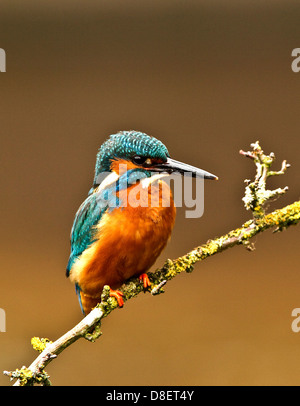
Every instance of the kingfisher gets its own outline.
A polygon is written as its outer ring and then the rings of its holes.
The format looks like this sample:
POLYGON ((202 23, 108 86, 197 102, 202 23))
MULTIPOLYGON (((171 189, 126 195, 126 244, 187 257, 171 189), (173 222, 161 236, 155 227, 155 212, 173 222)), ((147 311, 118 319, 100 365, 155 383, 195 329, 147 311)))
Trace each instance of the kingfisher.
POLYGON ((171 189, 161 178, 176 173, 209 179, 218 179, 215 175, 187 164, 171 159, 167 147, 159 140, 140 131, 122 131, 111 135, 101 146, 97 154, 93 184, 86 198, 77 211, 71 231, 71 252, 65 273, 75 285, 82 313, 86 316, 101 300, 101 295, 104 285, 110 285, 110 295, 116 299, 119 307, 124 305, 123 294, 117 289, 128 279, 135 276, 139 278, 145 290, 151 286, 147 273, 165 247, 171 235, 175 220, 176 210, 171 189))

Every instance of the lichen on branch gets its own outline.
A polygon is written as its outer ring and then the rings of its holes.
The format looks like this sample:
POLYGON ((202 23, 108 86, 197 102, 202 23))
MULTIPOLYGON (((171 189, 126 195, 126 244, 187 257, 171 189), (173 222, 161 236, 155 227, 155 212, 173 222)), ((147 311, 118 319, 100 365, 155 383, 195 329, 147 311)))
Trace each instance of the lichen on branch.
POLYGON ((252 210, 253 214, 255 218, 261 218, 265 213, 264 206, 266 202, 277 198, 288 190, 288 187, 280 188, 273 190, 266 189, 266 180, 271 176, 284 174, 285 172, 290 166, 285 159, 282 163, 281 170, 277 171, 271 171, 270 169, 275 159, 275 155, 272 151, 269 155, 265 155, 257 140, 255 143, 251 144, 252 150, 246 152, 240 149, 240 154, 253 160, 256 166, 256 175, 254 181, 245 180, 246 185, 245 194, 243 198, 244 203, 247 210, 252 210))

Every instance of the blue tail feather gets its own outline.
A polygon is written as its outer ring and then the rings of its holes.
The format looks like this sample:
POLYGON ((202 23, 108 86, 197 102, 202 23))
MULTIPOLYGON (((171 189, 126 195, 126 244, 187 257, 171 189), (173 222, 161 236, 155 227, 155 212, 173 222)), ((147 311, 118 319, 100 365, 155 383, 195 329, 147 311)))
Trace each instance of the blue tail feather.
POLYGON ((79 302, 81 310, 84 316, 86 315, 84 311, 81 299, 81 294, 80 296, 81 289, 79 285, 77 284, 79 283, 75 283, 75 287, 76 293, 78 297, 79 302))

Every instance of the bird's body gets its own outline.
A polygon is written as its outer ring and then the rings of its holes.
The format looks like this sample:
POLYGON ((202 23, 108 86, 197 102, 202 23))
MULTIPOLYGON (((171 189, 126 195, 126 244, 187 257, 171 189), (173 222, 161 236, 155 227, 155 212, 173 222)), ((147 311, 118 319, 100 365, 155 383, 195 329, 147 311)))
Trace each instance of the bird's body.
POLYGON ((104 285, 109 285, 112 290, 111 295, 117 298, 119 305, 123 305, 120 293, 113 291, 123 284, 129 277, 143 275, 146 288, 149 283, 146 274, 168 242, 175 222, 176 211, 171 191, 165 182, 160 179, 167 172, 171 172, 170 168, 166 166, 169 155, 165 146, 159 141, 154 138, 142 133, 132 131, 115 134, 103 144, 98 153, 93 187, 88 197, 82 204, 76 214, 71 234, 71 253, 66 273, 75 284, 82 311, 86 315, 101 299, 101 294, 104 285), (104 179, 99 183, 99 176, 103 175, 104 179))
POLYGON ((71 280, 80 286, 81 303, 85 313, 86 313, 99 302, 103 286, 108 285, 113 289, 117 289, 124 281, 133 276, 137 276, 146 272, 153 264, 165 246, 171 234, 175 219, 176 210, 172 199, 172 206, 163 208, 160 201, 160 207, 133 207, 129 205, 105 212, 95 227, 95 242, 88 247, 74 264, 71 273, 71 280))

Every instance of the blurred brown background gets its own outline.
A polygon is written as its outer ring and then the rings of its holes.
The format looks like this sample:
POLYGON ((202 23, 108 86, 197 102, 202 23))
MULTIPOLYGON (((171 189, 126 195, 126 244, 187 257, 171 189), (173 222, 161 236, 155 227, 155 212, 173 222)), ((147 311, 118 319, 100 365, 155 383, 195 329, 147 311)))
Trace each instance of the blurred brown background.
MULTIPOLYGON (((286 175, 271 180, 270 186, 277 187, 288 185, 290 189, 287 195, 271 205, 270 210, 299 200, 299 115, 300 75, 291 71, 291 50, 300 46, 300 7, 298 1, 170 1, 52 1, 42 5, 34 1, 3 0, 0 7, 0 46, 7 52, 7 73, 0 75, 1 107, 0 153, 1 171, 1 260, 0 305, 6 312, 6 333, 0 333, 0 370, 9 370, 29 364, 38 355, 30 346, 30 337, 37 336, 56 339, 82 318, 73 285, 64 276, 69 253, 69 235, 75 212, 91 186, 97 149, 108 135, 122 129, 137 129, 158 137, 167 145, 173 158, 201 167, 218 175, 220 181, 205 183, 205 212, 201 219, 184 219, 184 209, 179 209, 172 241, 155 265, 160 266, 166 258, 175 258, 211 238, 225 233, 241 224, 252 215, 243 208, 244 179, 254 177, 254 164, 237 153, 258 139, 266 152, 275 151, 278 169, 285 158, 293 165, 286 175)), ((154 298, 147 294, 127 303, 103 322, 103 335, 94 345, 80 339, 46 368, 54 385, 298 385, 300 381, 300 335, 291 331, 292 309, 300 307, 299 226, 279 234, 264 233, 256 238, 256 251, 250 253, 242 247, 237 247, 198 264, 192 274, 179 276, 167 285, 165 294, 154 298)), ((0 374, 0 385, 9 385, 9 380, 0 374)))

